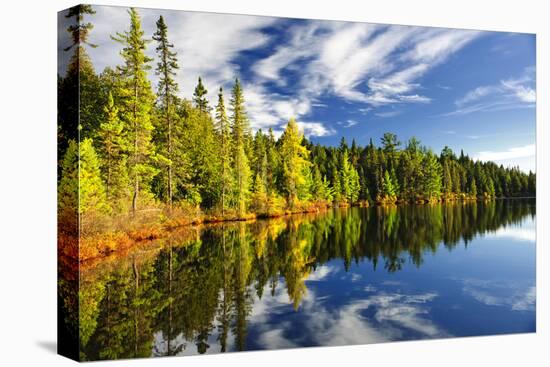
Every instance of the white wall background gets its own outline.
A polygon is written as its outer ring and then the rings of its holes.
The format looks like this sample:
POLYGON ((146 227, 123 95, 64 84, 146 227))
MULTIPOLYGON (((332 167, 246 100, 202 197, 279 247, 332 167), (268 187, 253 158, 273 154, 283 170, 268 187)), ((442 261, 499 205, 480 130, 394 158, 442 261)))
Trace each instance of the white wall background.
MULTIPOLYGON (((9 0, 2 3, 0 14, 0 102, 0 366, 62 366, 74 363, 55 354, 56 332, 56 241, 55 237, 56 193, 56 12, 78 2, 61 0, 37 1, 9 0)), ((464 0, 392 0, 366 1, 340 0, 332 2, 287 0, 268 1, 250 0, 113 0, 96 2, 103 4, 314 18, 537 33, 537 171, 538 175, 537 242, 537 334, 468 338, 344 347, 300 349, 272 352, 254 352, 223 355, 110 362, 104 365, 163 366, 208 366, 219 364, 228 366, 371 365, 444 366, 484 365, 488 366, 547 365, 550 360, 549 304, 550 252, 544 248, 548 237, 548 202, 549 192, 548 157, 550 138, 543 122, 549 114, 550 97, 546 85, 549 81, 550 57, 550 29, 545 0, 498 1, 464 0)))

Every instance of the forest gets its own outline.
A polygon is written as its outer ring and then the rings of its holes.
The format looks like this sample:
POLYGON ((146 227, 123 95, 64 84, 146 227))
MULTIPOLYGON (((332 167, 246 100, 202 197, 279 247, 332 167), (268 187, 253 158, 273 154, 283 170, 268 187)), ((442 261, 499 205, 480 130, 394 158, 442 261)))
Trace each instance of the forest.
POLYGON ((247 114, 243 86, 237 77, 229 92, 216 85, 216 106, 210 106, 207 87, 199 75, 191 101, 178 96, 182 87, 175 80, 179 72, 185 72, 185 55, 178 55, 170 41, 168 27, 161 15, 158 20, 156 32, 150 36, 144 33, 138 11, 130 8, 128 29, 110 37, 122 47, 120 65, 97 73, 86 49, 98 47, 89 41, 94 11, 90 5, 80 5, 70 9, 66 16, 72 41, 63 51, 69 60, 65 76, 58 75, 58 207, 60 223, 78 223, 77 231, 83 235, 124 230, 132 223, 164 223, 173 226, 200 221, 239 220, 260 217, 273 217, 291 213, 315 211, 332 206, 418 204, 450 201, 535 196, 536 173, 524 173, 520 169, 472 159, 465 152, 456 153, 446 146, 438 155, 414 137, 403 142, 392 132, 385 133, 380 142, 347 142, 343 137, 338 147, 315 144, 304 137, 295 119, 290 119, 282 135, 276 139, 272 130, 254 132, 247 114), (144 51, 153 46, 157 54, 153 60, 144 51), (154 72, 159 79, 155 86, 149 78, 148 72, 154 72))

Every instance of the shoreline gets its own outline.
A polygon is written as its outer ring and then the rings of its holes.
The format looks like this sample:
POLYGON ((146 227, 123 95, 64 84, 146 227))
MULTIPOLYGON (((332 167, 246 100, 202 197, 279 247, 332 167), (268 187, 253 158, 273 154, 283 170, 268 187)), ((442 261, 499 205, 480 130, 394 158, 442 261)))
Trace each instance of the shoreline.
POLYGON ((393 207, 413 205, 417 206, 428 205, 438 205, 481 202, 487 202, 495 200, 536 199, 536 197, 505 197, 481 198, 472 198, 440 199, 436 201, 410 202, 412 201, 378 202, 371 204, 367 202, 333 204, 329 205, 317 203, 316 205, 299 210, 288 210, 271 214, 264 213, 259 215, 252 213, 239 217, 230 216, 222 217, 211 215, 203 214, 198 218, 193 219, 188 217, 171 219, 168 223, 157 223, 137 229, 126 231, 118 231, 99 233, 93 235, 76 237, 69 235, 60 235, 58 241, 58 254, 74 261, 78 261, 79 265, 84 265, 88 263, 95 263, 114 255, 131 251, 135 248, 138 249, 148 242, 165 238, 167 233, 173 233, 179 230, 188 230, 196 232, 203 226, 229 224, 243 222, 253 222, 259 220, 269 220, 307 214, 319 214, 333 209, 357 207, 393 207))

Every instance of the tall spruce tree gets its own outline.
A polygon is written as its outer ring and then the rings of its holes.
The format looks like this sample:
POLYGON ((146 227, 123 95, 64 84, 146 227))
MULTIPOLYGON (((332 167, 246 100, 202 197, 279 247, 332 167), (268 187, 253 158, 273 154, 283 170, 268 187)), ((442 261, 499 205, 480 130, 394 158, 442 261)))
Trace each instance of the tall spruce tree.
POLYGON ((203 84, 202 79, 203 78, 199 77, 197 86, 195 88, 193 96, 193 100, 197 108, 203 113, 207 113, 211 110, 210 109, 206 95, 208 92, 204 85, 203 84))
POLYGON ((177 119, 176 110, 178 86, 175 80, 176 72, 179 68, 177 58, 177 53, 173 51, 174 45, 168 41, 168 29, 163 17, 161 15, 156 23, 157 29, 152 39, 158 42, 156 50, 159 60, 157 64, 156 73, 159 77, 157 96, 158 96, 157 105, 160 111, 161 119, 163 123, 162 131, 165 138, 160 140, 163 149, 161 151, 167 159, 167 193, 166 197, 169 206, 172 207, 174 185, 173 180, 173 166, 175 161, 173 135, 174 127, 174 123, 177 119))
POLYGON ((423 162, 423 192, 426 198, 430 201, 438 199, 441 191, 442 174, 442 170, 441 165, 434 154, 430 151, 428 151, 425 156, 423 162))
POLYGON ((232 90, 231 105, 231 126, 233 142, 233 149, 235 181, 235 189, 238 211, 240 215, 245 214, 247 205, 250 187, 250 170, 249 161, 246 153, 247 137, 249 133, 249 127, 244 102, 244 96, 239 79, 237 78, 232 90))
POLYGON ((153 128, 151 121, 151 110, 155 101, 147 75, 147 71, 152 67, 148 64, 153 60, 146 55, 145 51, 148 41, 144 39, 144 33, 142 29, 140 16, 135 9, 131 8, 128 12, 130 17, 130 29, 111 37, 123 46, 121 55, 125 63, 117 68, 122 76, 121 88, 119 92, 121 99, 121 114, 126 126, 126 135, 129 140, 128 159, 129 175, 132 182, 132 210, 134 214, 138 207, 138 202, 140 191, 148 189, 150 181, 157 171, 152 164, 153 150, 151 139, 153 128))
POLYGON ((222 86, 220 87, 218 95, 218 102, 215 109, 216 113, 215 117, 216 117, 215 125, 219 141, 221 172, 220 180, 221 190, 221 205, 222 215, 225 215, 225 209, 228 203, 227 197, 233 187, 232 182, 233 175, 232 170, 232 147, 230 127, 225 105, 222 86))
POLYGON ((88 137, 93 138, 94 134, 103 118, 103 107, 106 102, 106 95, 102 91, 100 80, 95 72, 94 67, 85 47, 98 47, 88 41, 89 34, 93 27, 92 22, 84 22, 84 18, 96 13, 90 5, 79 5, 70 9, 65 17, 74 19, 73 23, 66 28, 71 35, 72 43, 64 48, 65 53, 73 49, 73 53, 67 66, 66 75, 58 78, 58 157, 63 156, 69 140, 83 139, 88 137))

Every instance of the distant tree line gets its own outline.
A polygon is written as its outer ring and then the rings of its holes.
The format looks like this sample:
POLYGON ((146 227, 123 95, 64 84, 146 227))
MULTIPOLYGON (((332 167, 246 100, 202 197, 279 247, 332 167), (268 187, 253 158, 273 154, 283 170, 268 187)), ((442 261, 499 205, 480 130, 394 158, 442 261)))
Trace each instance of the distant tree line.
POLYGON ((58 101, 59 210, 83 212, 118 215, 148 208, 191 206, 226 216, 243 216, 249 213, 268 215, 307 208, 314 203, 328 205, 337 204, 414 202, 535 195, 535 174, 489 162, 474 161, 462 152, 458 156, 446 147, 438 156, 413 137, 403 147, 394 134, 385 133, 378 147, 372 141, 364 148, 353 142, 350 147, 343 138, 339 148, 316 145, 305 139, 295 119, 290 119, 284 133, 277 139, 272 130, 252 132, 246 110, 243 88, 238 78, 234 81, 227 104, 225 91, 219 87, 216 106, 210 106, 206 87, 199 76, 192 100, 180 99, 176 75, 180 68, 178 57, 168 36, 168 28, 162 16, 158 19, 156 32, 149 39, 142 30, 140 17, 135 9, 129 9, 130 23, 128 29, 111 37, 122 46, 120 65, 97 74, 84 46, 97 47, 87 41, 94 24, 84 22, 84 18, 95 13, 90 5, 79 5, 68 12, 67 17, 76 21, 68 28, 74 43, 65 50, 74 52, 65 76, 58 76, 58 101), (152 41, 156 47, 156 66, 145 51, 152 41), (147 74, 153 67, 158 79, 155 92, 147 74))

